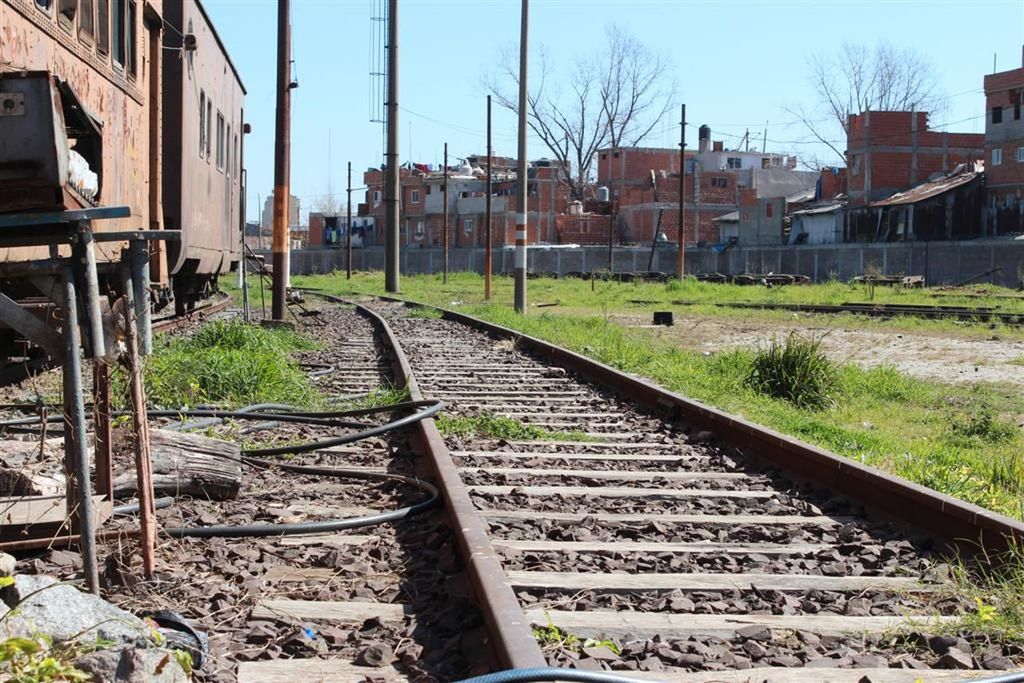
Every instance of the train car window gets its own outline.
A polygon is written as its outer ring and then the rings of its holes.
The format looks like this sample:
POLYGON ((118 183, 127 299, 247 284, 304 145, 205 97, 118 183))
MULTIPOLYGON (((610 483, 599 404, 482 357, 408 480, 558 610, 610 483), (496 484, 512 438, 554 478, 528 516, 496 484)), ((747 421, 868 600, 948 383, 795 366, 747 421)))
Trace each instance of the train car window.
POLYGON ((44 12, 48 15, 52 15, 53 0, 35 0, 35 4, 38 9, 44 12))
POLYGON ((117 65, 122 66, 125 64, 125 28, 124 24, 126 11, 125 6, 125 0, 111 0, 112 4, 111 21, 111 42, 112 58, 117 65))
POLYGON ((92 39, 94 35, 94 11, 93 0, 80 0, 79 33, 80 38, 92 39))
POLYGON ((199 155, 201 159, 205 156, 206 144, 206 98, 205 91, 200 90, 199 113, 199 155))
POLYGON ((130 77, 135 78, 137 71, 136 49, 137 43, 137 15, 136 10, 137 6, 134 0, 129 0, 127 7, 125 40, 126 66, 130 77))
POLYGON ((110 0, 96 0, 97 8, 97 17, 96 46, 99 53, 105 55, 109 53, 110 37, 110 17, 109 6, 110 0))
POLYGON ((205 153, 207 162, 209 163, 211 157, 211 153, 213 117, 212 98, 207 100, 206 123, 206 139, 205 137, 206 146, 205 153))
POLYGON ((73 27, 76 14, 78 10, 78 0, 58 0, 58 15, 61 26, 69 30, 73 27))
POLYGON ((216 160, 216 166, 218 170, 224 170, 224 160, 225 147, 224 143, 225 127, 225 121, 223 116, 219 111, 217 114, 217 126, 216 133, 217 137, 216 160))
POLYGON ((233 174, 234 180, 237 184, 240 173, 239 142, 237 132, 234 138, 234 158, 233 174))
POLYGON ((226 128, 225 140, 224 144, 226 149, 225 153, 226 155, 225 172, 230 179, 232 172, 232 166, 233 162, 231 142, 231 127, 229 123, 226 128))

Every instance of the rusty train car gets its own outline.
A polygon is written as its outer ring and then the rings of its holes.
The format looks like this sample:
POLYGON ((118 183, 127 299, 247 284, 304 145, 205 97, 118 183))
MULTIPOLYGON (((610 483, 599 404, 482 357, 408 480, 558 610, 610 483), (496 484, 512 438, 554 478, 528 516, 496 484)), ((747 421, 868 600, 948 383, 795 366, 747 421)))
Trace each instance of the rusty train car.
MULTIPOLYGON (((96 222, 94 231, 180 229, 181 239, 150 242, 150 274, 157 306, 172 300, 180 313, 215 287, 218 276, 238 267, 243 217, 244 84, 199 0, 0 0, 0 213, 87 208, 91 206, 129 206, 131 217, 96 222)), ((0 287, 7 294, 24 296, 29 285, 9 274, 25 270, 11 267, 48 257, 48 247, 0 248, 0 287)), ((118 262, 124 242, 98 243, 100 264, 118 262)))

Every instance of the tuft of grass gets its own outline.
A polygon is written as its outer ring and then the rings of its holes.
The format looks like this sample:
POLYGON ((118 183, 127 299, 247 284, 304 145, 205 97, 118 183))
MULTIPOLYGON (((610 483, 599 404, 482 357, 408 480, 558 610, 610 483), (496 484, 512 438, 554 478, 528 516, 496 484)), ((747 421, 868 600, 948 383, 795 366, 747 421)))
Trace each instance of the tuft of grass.
POLYGON ((488 415, 482 415, 467 417, 462 416, 458 417, 441 414, 435 419, 441 435, 462 438, 484 437, 517 441, 532 440, 558 440, 587 441, 593 439, 581 430, 561 431, 551 430, 535 425, 530 425, 508 417, 488 415))
MULTIPOLYGON (((234 407, 256 403, 286 403, 307 407, 315 405, 319 398, 305 374, 287 354, 292 350, 316 348, 310 340, 288 330, 269 330, 237 321, 215 321, 199 330, 191 337, 159 342, 154 354, 146 360, 144 374, 148 401, 155 405, 173 408, 212 404, 234 407)), ((118 386, 125 387, 127 381, 122 371, 117 378, 118 386)), ((115 395, 124 396, 124 391, 117 391, 115 395)))
POLYGON ((587 638, 583 639, 555 625, 549 618, 548 624, 544 626, 533 626, 532 633, 542 650, 548 651, 564 649, 579 653, 584 647, 605 647, 615 654, 621 654, 621 649, 618 643, 611 639, 600 640, 587 638))
POLYGON ((374 389, 366 395, 344 401, 336 406, 339 410, 354 410, 374 408, 391 405, 409 400, 409 393, 407 388, 399 388, 388 385, 383 385, 374 389))
POLYGON ((422 306, 416 306, 406 310, 406 316, 410 318, 431 319, 443 319, 443 313, 439 310, 434 308, 422 306))
POLYGON ((983 400, 970 406, 968 410, 964 412, 950 414, 948 426, 947 437, 950 441, 959 445, 970 445, 972 441, 984 444, 999 444, 1011 441, 1019 431, 1016 425, 998 416, 987 401, 983 400))
POLYGON ((833 403, 837 388, 838 378, 835 366, 822 351, 820 338, 806 338, 791 333, 782 343, 774 339, 767 348, 760 351, 755 355, 745 383, 753 389, 772 398, 785 400, 799 407, 818 410, 824 409, 833 403))
POLYGON ((1020 643, 1024 638, 1024 547, 1019 543, 1013 543, 1008 551, 996 557, 984 553, 968 560, 960 558, 952 565, 954 585, 958 594, 973 599, 976 609, 963 615, 949 626, 951 630, 986 634, 996 642, 1010 644, 1020 643))

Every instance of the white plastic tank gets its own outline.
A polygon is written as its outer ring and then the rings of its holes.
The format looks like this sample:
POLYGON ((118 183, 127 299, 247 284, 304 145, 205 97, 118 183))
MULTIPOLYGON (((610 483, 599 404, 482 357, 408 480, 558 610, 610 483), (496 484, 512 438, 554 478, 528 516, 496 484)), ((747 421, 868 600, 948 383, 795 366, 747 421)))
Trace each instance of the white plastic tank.
POLYGON ((575 216, 582 215, 583 211, 583 204, 578 200, 573 200, 569 205, 569 214, 575 216))
POLYGON ((606 186, 601 186, 597 188, 597 201, 602 202, 606 202, 610 201, 610 197, 609 188, 606 186))

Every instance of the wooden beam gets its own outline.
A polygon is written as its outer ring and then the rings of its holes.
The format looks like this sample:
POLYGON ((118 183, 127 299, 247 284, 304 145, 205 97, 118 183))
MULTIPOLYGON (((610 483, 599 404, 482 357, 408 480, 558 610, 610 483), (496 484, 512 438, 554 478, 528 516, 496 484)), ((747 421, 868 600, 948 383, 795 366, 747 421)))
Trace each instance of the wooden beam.
POLYGON ((62 337, 53 329, 28 312, 15 301, 4 294, 0 292, 0 317, 7 324, 27 339, 45 350, 51 357, 61 357, 63 353, 63 344, 62 337))
POLYGON ((580 572, 513 571, 506 572, 510 583, 516 588, 556 589, 561 590, 637 591, 648 590, 723 591, 756 589, 786 591, 849 591, 932 592, 936 586, 926 586, 915 578, 859 576, 829 576, 806 574, 702 573, 643 573, 637 574, 580 572))

